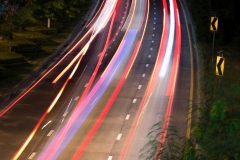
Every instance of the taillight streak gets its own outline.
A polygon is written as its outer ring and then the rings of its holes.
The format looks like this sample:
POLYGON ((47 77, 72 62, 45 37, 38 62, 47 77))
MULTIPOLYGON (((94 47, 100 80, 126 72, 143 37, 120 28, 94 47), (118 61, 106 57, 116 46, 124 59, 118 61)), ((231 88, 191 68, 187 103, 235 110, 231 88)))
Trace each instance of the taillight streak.
MULTIPOLYGON (((120 155, 118 159, 120 160, 125 159, 134 135, 136 130, 142 114, 141 114, 145 108, 146 103, 149 97, 151 96, 157 82, 158 76, 165 51, 167 42, 168 30, 168 12, 166 0, 163 0, 163 29, 161 37, 160 45, 155 65, 150 79, 146 90, 144 94, 143 99, 141 102, 141 103, 137 112, 130 130, 126 139, 120 155)), ((150 4, 149 0, 148 1, 148 13, 149 11, 149 2, 150 4)))
MULTIPOLYGON (((32 131, 28 137, 22 145, 11 159, 13 160, 17 160, 27 146, 35 134, 42 122, 47 115, 53 108, 62 94, 66 86, 71 78, 70 75, 68 79, 67 79, 57 95, 52 102, 48 108, 42 116, 32 131)), ((75 68, 78 66, 80 62, 80 59, 77 65, 76 63, 76 67, 75 68)), ((75 69, 72 72, 72 73, 76 71, 76 69, 75 69)))

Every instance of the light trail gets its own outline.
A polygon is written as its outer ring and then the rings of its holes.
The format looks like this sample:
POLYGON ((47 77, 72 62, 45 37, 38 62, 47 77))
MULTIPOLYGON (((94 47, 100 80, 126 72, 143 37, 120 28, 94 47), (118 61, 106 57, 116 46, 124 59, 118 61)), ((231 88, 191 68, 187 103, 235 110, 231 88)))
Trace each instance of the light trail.
POLYGON ((64 126, 60 131, 48 145, 46 149, 42 152, 38 158, 39 159, 55 159, 60 155, 62 151, 66 146, 78 130, 79 128, 85 120, 90 113, 94 107, 88 107, 90 103, 93 99, 97 98, 94 105, 98 102, 99 98, 101 97, 108 86, 108 85, 105 84, 108 79, 112 80, 111 77, 113 78, 116 73, 120 66, 119 64, 121 64, 125 58, 130 48, 137 33, 137 31, 135 30, 130 30, 128 34, 127 34, 125 38, 130 43, 124 43, 125 45, 122 50, 121 52, 117 51, 115 59, 116 58, 113 62, 117 61, 117 63, 113 63, 115 67, 112 66, 107 68, 107 73, 112 73, 110 74, 106 74, 99 79, 99 80, 93 88, 88 95, 80 105, 76 107, 70 118, 64 126))
POLYGON ((35 83, 29 88, 20 96, 12 103, 7 107, 0 113, 0 117, 2 117, 4 115, 16 104, 26 95, 38 84, 53 70, 70 54, 83 40, 83 39, 87 37, 88 34, 92 31, 94 26, 92 27, 91 27, 85 35, 79 40, 77 44, 72 47, 72 49, 67 52, 63 57, 64 58, 62 58, 50 69, 35 83))
POLYGON ((173 0, 169 0, 170 8, 170 28, 168 40, 166 51, 163 62, 162 67, 160 72, 159 77, 162 78, 166 75, 167 70, 171 56, 172 52, 174 39, 175 25, 175 20, 174 9, 174 5, 172 1, 173 0))
MULTIPOLYGON (((27 146, 32 139, 38 129, 45 118, 50 111, 51 111, 62 94, 67 84, 71 78, 69 77, 65 82, 61 89, 50 105, 43 115, 42 116, 36 125, 33 129, 28 137, 22 145, 14 155, 11 159, 12 160, 17 160, 27 146)), ((71 71, 73 72, 77 71, 75 70, 71 71)))
POLYGON ((179 14, 177 5, 176 0, 173 0, 174 9, 174 13, 176 18, 176 33, 175 44, 174 55, 171 72, 170 75, 170 80, 168 85, 167 94, 169 94, 169 100, 166 112, 164 118, 163 127, 162 127, 164 131, 163 130, 163 134, 160 136, 160 140, 161 144, 164 144, 166 139, 168 126, 169 126, 171 112, 172 110, 172 106, 175 90, 176 83, 179 67, 180 58, 181 46, 181 30, 179 14))
POLYGON ((102 62, 102 60, 106 52, 108 45, 109 45, 109 41, 112 29, 113 23, 114 17, 115 19, 116 12, 114 12, 110 26, 110 27, 107 38, 106 43, 103 50, 100 54, 100 57, 96 67, 95 68, 95 69, 89 81, 87 86, 84 91, 77 105, 81 105, 80 104, 82 101, 86 96, 89 91, 96 76, 102 62))
POLYGON ((104 5, 105 0, 103 0, 98 10, 94 16, 86 26, 87 29, 90 24, 91 24, 98 14, 102 9, 103 3, 104 5))
POLYGON ((149 6, 148 4, 148 9, 146 17, 146 21, 141 39, 141 40, 136 43, 136 46, 124 72, 119 82, 111 96, 108 101, 101 113, 90 130, 85 138, 77 150, 72 158, 72 160, 75 160, 80 159, 81 156, 90 142, 93 137, 103 121, 111 107, 120 91, 125 82, 126 78, 127 78, 130 71, 134 63, 140 48, 145 32, 149 14, 149 6))
POLYGON ((114 11, 114 9, 116 5, 117 0, 108 0, 106 3, 106 4, 103 9, 103 13, 102 11, 94 27, 91 38, 90 39, 83 48, 74 58, 64 70, 54 79, 52 83, 55 84, 69 69, 81 55, 85 55, 85 52, 86 54, 88 47, 89 49, 90 44, 101 30, 105 27, 112 15, 114 11))
MULTIPOLYGON (((156 82, 154 81, 155 77, 158 77, 158 75, 160 68, 162 60, 162 58, 164 55, 168 33, 168 12, 166 0, 163 0, 163 29, 161 37, 160 46, 158 53, 156 62, 150 79, 145 93, 143 99, 137 112, 133 122, 130 130, 122 148, 122 150, 119 156, 118 160, 122 160, 125 159, 131 143, 142 115, 141 112, 142 114, 145 105, 148 98, 147 97, 151 96, 152 92, 152 91, 155 87, 156 82)), ((150 1, 148 0, 148 6, 149 8, 150 1)))

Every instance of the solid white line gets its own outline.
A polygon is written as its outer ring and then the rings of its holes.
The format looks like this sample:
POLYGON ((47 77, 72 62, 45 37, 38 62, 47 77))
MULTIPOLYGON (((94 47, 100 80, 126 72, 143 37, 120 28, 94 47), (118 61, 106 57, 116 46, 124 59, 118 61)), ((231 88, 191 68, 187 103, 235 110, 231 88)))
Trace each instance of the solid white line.
POLYGON ((142 77, 145 77, 145 74, 143 74, 142 77))
POLYGON ((120 140, 122 135, 121 133, 120 134, 119 133, 117 137, 116 140, 120 140))
POLYGON ((142 85, 140 85, 139 84, 138 89, 141 89, 142 85))
POLYGON ((114 157, 110 156, 109 155, 108 160, 112 160, 112 158, 114 157))
POLYGON ((51 130, 47 135, 48 137, 51 136, 54 131, 55 130, 51 130))
POLYGON ((36 152, 33 152, 29 157, 28 159, 33 159, 33 158, 36 154, 36 152))
POLYGON ((130 115, 128 114, 125 119, 128 120, 130 117, 130 115))
POLYGON ((137 99, 134 99, 132 103, 136 103, 137 99))

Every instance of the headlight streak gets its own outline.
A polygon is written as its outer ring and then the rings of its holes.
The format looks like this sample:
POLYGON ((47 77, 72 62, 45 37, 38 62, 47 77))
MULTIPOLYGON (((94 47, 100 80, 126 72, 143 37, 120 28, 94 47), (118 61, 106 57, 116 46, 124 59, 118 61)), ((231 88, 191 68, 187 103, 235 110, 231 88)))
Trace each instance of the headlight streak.
POLYGON ((83 48, 75 57, 63 71, 54 79, 52 83, 55 84, 67 71, 75 62, 78 58, 78 57, 82 55, 82 54, 85 55, 90 44, 101 30, 102 30, 103 27, 105 27, 112 15, 115 7, 116 6, 116 2, 117 0, 113 1, 115 2, 113 3, 110 2, 114 0, 108 0, 106 3, 106 4, 103 9, 104 10, 106 10, 105 12, 101 12, 100 16, 99 16, 97 21, 95 25, 93 27, 92 35, 90 39, 83 48), (110 10, 110 14, 109 12, 106 9, 110 10), (108 6, 109 8, 107 8, 108 6), (110 4, 110 7, 109 6, 110 4))
POLYGON ((136 46, 124 72, 119 82, 111 96, 105 106, 101 113, 88 133, 84 140, 78 148, 73 157, 72 156, 72 160, 76 160, 80 159, 81 156, 90 142, 93 137, 103 121, 111 107, 115 100, 117 96, 125 82, 126 78, 127 78, 130 71, 134 63, 140 48, 145 32, 149 14, 149 6, 148 4, 148 9, 146 17, 146 21, 141 39, 141 40, 136 43, 136 46))
POLYGON ((87 86, 84 91, 79 101, 78 102, 77 106, 80 105, 80 104, 86 96, 89 91, 96 76, 100 66, 102 62, 102 60, 106 52, 107 48, 109 44, 109 41, 111 33, 114 20, 116 13, 117 12, 114 12, 110 26, 110 27, 107 38, 106 43, 103 50, 100 54, 100 57, 96 67, 95 68, 95 69, 89 81, 87 86))
MULTIPOLYGON (((133 122, 130 130, 122 148, 122 150, 119 156, 118 160, 122 160, 125 159, 126 156, 131 142, 136 131, 137 127, 142 115, 142 111, 146 103, 147 97, 149 97, 151 96, 157 82, 158 77, 161 65, 165 51, 166 46, 167 42, 168 30, 168 9, 166 0, 162 0, 163 2, 163 29, 161 37, 160 45, 156 61, 153 71, 146 90, 143 97, 143 100, 142 100, 140 105, 133 122)), ((150 4, 150 1, 148 0, 148 4, 150 4)))
MULTIPOLYGON (((87 106, 89 106, 89 102, 96 98, 98 95, 100 98, 108 86, 104 83, 105 81, 110 79, 111 75, 111 74, 115 74, 119 67, 115 66, 116 67, 111 67, 107 68, 107 73, 112 73, 105 75, 99 79, 99 80, 90 92, 87 97, 83 101, 80 106, 78 106, 72 114, 70 118, 65 125, 52 141, 48 144, 46 149, 42 152, 38 158, 39 159, 55 159, 60 155, 62 151, 66 146, 78 130, 79 128, 85 120, 92 110, 92 108, 87 106)), ((119 55, 115 58, 117 58, 119 64, 123 62, 123 61, 129 50, 129 48, 132 44, 137 32, 136 30, 130 30, 126 37, 129 43, 126 43, 126 44, 121 53, 119 52, 115 55, 119 55)))
POLYGON ((174 6, 172 0, 169 0, 170 8, 170 28, 168 41, 165 55, 162 66, 159 76, 161 78, 163 78, 166 74, 168 67, 172 52, 173 46, 174 37, 175 27, 175 23, 174 6))
POLYGON ((94 16, 86 26, 87 29, 90 24, 91 24, 98 14, 102 9, 103 3, 104 5, 105 0, 103 0, 98 10, 94 16))
MULTIPOLYGON (((52 109, 56 103, 58 99, 59 99, 65 88, 70 79, 71 78, 68 78, 59 92, 52 102, 48 108, 42 116, 32 131, 28 137, 22 145, 14 155, 11 159, 12 160, 17 160, 27 146, 32 139, 36 132, 47 115, 52 109)), ((76 71, 71 71, 74 72, 76 71)))
POLYGON ((0 117, 2 117, 4 115, 17 103, 26 95, 38 84, 53 70, 69 55, 75 48, 76 50, 76 48, 88 34, 92 31, 93 27, 91 27, 85 35, 79 40, 77 44, 62 57, 54 66, 50 69, 35 83, 29 88, 20 96, 12 103, 7 107, 0 113, 0 117))
POLYGON ((176 83, 179 67, 180 58, 181 48, 181 31, 180 20, 179 15, 178 8, 176 0, 173 0, 174 6, 174 12, 176 19, 176 34, 175 45, 173 62, 172 67, 170 78, 171 77, 172 81, 167 82, 169 83, 167 91, 169 95, 169 100, 166 113, 165 114, 163 125, 162 129, 163 128, 165 129, 163 133, 160 137, 160 140, 162 144, 164 144, 166 139, 167 131, 167 129, 169 125, 170 118, 172 107, 173 100, 174 96, 176 83))

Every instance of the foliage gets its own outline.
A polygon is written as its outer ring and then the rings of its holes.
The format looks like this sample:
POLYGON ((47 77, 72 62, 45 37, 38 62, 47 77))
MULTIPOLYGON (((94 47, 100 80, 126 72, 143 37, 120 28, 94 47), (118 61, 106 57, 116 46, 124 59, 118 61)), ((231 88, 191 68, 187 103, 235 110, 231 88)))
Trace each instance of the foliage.
POLYGON ((163 125, 162 121, 159 121, 159 122, 153 125, 150 132, 149 132, 147 136, 150 139, 140 151, 140 154, 139 159, 150 160, 156 160, 160 158, 162 160, 195 160, 196 156, 196 151, 193 146, 193 144, 189 141, 185 141, 185 138, 180 135, 176 126, 175 126, 173 121, 169 122, 173 125, 171 125, 167 128, 162 127, 163 125), (166 131, 167 133, 166 137, 163 136, 166 131))
POLYGON ((49 1, 41 0, 32 0, 32 2, 37 8, 33 13, 36 18, 40 19, 45 18, 49 18, 55 20, 57 20, 65 18, 75 18, 76 16, 80 11, 81 6, 85 5, 84 4, 84 0, 70 0, 72 1, 66 0, 53 0, 55 1, 47 0, 49 1))

